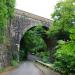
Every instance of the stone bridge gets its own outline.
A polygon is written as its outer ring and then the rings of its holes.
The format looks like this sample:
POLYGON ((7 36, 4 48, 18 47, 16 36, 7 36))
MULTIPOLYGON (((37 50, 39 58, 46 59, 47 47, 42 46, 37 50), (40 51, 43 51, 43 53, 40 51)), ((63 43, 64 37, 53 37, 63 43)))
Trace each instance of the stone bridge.
MULTIPOLYGON (((24 35, 26 31, 35 26, 41 24, 44 26, 49 27, 51 23, 51 21, 50 20, 36 15, 23 11, 16 9, 15 11, 15 15, 12 21, 12 23, 10 27, 10 31, 11 35, 10 33, 12 40, 12 49, 17 51, 18 50, 19 50, 20 45, 20 41, 23 36, 24 35)), ((14 54, 17 52, 13 51, 16 52, 14 54)))
POLYGON ((19 44, 21 39, 26 31, 30 29, 30 28, 35 26, 41 24, 44 26, 50 27, 48 26, 52 23, 51 22, 50 20, 36 15, 23 11, 16 9, 14 19, 13 17, 12 23, 10 27, 11 35, 14 40, 15 43, 16 41, 16 44, 19 44))
MULTIPOLYGON (((15 13, 11 23, 12 22, 9 28, 9 31, 10 31, 10 37, 12 38, 10 40, 11 40, 11 50, 10 51, 12 51, 16 55, 19 50, 19 47, 20 47, 20 40, 21 40, 21 38, 22 38, 26 31, 29 30, 30 28, 40 24, 42 24, 43 26, 46 26, 49 27, 49 25, 51 25, 51 21, 48 19, 18 9, 15 10, 15 13)), ((7 55, 5 53, 3 57, 5 58, 3 59, 4 61, 7 60, 8 61, 7 57, 8 58, 8 54, 7 55), (6 56, 5 56, 6 55, 6 56)), ((2 57, 0 57, 0 60, 1 60, 0 62, 2 61, 2 57)), ((1 64, 0 65, 1 66, 1 64)), ((2 62, 3 63, 3 62, 2 62)))

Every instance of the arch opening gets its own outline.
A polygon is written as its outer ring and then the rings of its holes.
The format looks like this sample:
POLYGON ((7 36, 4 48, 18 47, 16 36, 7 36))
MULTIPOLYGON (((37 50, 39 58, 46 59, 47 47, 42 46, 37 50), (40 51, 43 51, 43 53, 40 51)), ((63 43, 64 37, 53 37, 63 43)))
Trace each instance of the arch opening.
POLYGON ((31 29, 35 28, 35 26, 30 28, 28 28, 28 30, 26 28, 25 32, 24 32, 22 37, 20 41, 20 49, 19 54, 20 58, 19 56, 20 61, 22 61, 27 60, 28 52, 29 52, 25 47, 25 39, 24 41, 25 37, 25 35, 29 30, 33 30, 31 29))
MULTIPOLYGON (((49 30, 48 29, 47 27, 43 26, 35 26, 33 27, 32 27, 26 31, 21 39, 20 44, 20 51, 19 52, 20 56, 20 60, 23 61, 28 59, 28 55, 30 54, 35 55, 37 55, 38 57, 39 53, 46 52, 47 51, 48 53, 47 46, 47 45, 43 37, 45 37, 45 31, 49 30)), ((33 60, 32 58, 31 60, 33 60)), ((49 56, 49 55, 48 54, 48 56, 49 56)), ((36 59, 37 59, 37 58, 36 57, 36 59)))

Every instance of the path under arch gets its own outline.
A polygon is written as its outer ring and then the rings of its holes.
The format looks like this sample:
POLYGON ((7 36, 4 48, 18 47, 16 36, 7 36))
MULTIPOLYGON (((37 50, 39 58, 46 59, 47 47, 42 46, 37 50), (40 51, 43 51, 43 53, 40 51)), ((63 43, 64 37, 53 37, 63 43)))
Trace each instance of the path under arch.
POLYGON ((45 67, 41 65, 37 66, 36 67, 36 62, 34 65, 34 63, 30 61, 25 61, 27 62, 22 62, 24 63, 20 64, 19 68, 18 66, 17 69, 15 69, 4 74, 0 74, 1 75, 59 75, 59 74, 49 69, 48 69, 45 67), (40 70, 39 66, 42 68, 40 70))
POLYGON ((23 63, 17 68, 17 69, 6 74, 7 75, 45 75, 31 62, 27 61, 23 63))

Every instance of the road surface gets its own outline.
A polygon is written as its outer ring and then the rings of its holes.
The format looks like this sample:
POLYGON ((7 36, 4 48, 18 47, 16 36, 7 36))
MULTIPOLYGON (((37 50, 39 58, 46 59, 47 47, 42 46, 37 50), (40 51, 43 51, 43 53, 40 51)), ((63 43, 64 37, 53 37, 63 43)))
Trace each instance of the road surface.
POLYGON ((61 75, 57 73, 52 70, 51 70, 44 66, 40 64, 37 64, 35 61, 34 63, 30 61, 27 61, 21 64, 20 65, 20 66, 13 70, 8 72, 6 72, 2 74, 0 74, 1 75, 61 75))
POLYGON ((7 73, 6 75, 44 75, 44 73, 37 68, 32 62, 28 61, 26 61, 26 62, 20 65, 17 69, 7 73))

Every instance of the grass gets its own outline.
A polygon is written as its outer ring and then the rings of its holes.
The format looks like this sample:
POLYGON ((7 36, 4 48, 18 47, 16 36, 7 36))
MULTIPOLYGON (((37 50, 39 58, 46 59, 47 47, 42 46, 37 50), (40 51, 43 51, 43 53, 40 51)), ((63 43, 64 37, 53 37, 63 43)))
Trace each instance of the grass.
POLYGON ((4 72, 6 70, 4 68, 0 68, 0 73, 4 72))
POLYGON ((0 68, 0 73, 2 73, 7 72, 16 68, 19 64, 19 62, 15 60, 12 60, 10 66, 4 68, 0 68))
POLYGON ((16 60, 12 60, 11 62, 11 66, 14 66, 15 67, 19 65, 19 62, 16 60))

